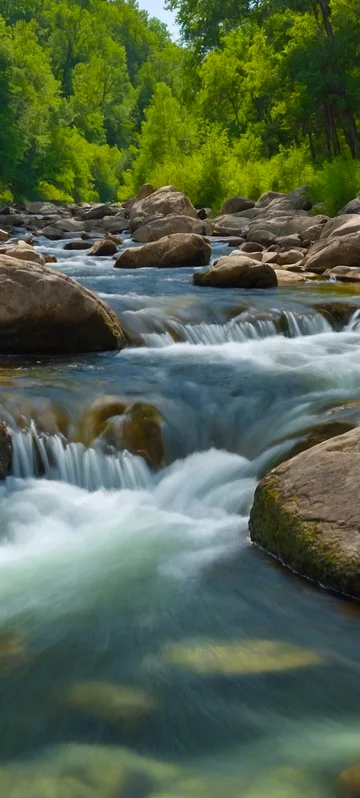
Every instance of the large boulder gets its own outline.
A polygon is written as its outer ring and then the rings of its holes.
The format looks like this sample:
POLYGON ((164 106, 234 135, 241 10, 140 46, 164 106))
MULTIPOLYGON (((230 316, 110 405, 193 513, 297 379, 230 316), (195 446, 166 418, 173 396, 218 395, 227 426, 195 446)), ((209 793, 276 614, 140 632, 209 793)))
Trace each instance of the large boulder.
POLYGON ((40 253, 36 251, 34 247, 22 240, 19 240, 14 246, 3 248, 2 253, 10 257, 20 260, 36 263, 44 266, 46 262, 44 256, 40 253))
POLYGON ((269 191, 262 195, 256 204, 256 208, 266 209, 266 211, 271 210, 275 215, 277 211, 285 210, 294 211, 308 211, 312 208, 311 193, 309 187, 304 185, 287 194, 269 191))
POLYGON ((251 200, 249 200, 239 196, 233 196, 224 202, 220 211, 220 215, 233 214, 239 212, 248 210, 255 207, 255 203, 251 200))
POLYGON ((360 232, 360 216, 355 214, 338 216, 328 221, 323 227, 320 238, 324 239, 332 237, 341 237, 353 233, 360 232))
POLYGON ((294 235, 299 237, 301 242, 308 239, 315 240, 321 236, 324 225, 328 222, 328 217, 324 216, 320 216, 310 217, 306 215, 297 215, 289 214, 281 216, 271 215, 267 217, 260 216, 251 222, 248 231, 248 241, 258 240, 258 231, 266 232, 271 234, 278 238, 282 238, 294 235))
POLYGON ((358 196, 345 205, 339 212, 338 216, 342 215, 351 214, 360 214, 360 196, 358 196))
POLYGON ((122 206, 128 214, 135 202, 137 202, 146 198, 152 194, 156 191, 155 187, 150 184, 146 183, 141 186, 135 197, 133 197, 123 202, 122 206))
POLYGON ((249 229, 249 220, 241 216, 227 214, 216 217, 210 221, 214 235, 219 236, 235 236, 246 237, 249 229))
POLYGON ((360 282, 360 268, 343 266, 340 265, 335 267, 324 272, 324 278, 334 278, 342 282, 355 283, 360 282))
POLYGON ((133 268, 151 267, 164 268, 178 266, 203 266, 209 263, 211 256, 211 247, 209 242, 205 237, 194 234, 174 234, 162 238, 158 241, 150 243, 138 248, 129 248, 123 251, 115 263, 115 268, 135 269, 133 268))
POLYGON ((51 216, 58 214, 58 209, 56 205, 50 202, 44 201, 35 201, 30 203, 27 207, 27 213, 32 215, 51 216))
POLYGON ((103 204, 99 204, 97 205, 92 205, 89 209, 79 213, 82 220, 102 220, 104 217, 116 215, 119 210, 109 205, 103 204))
POLYGON ((23 353, 44 352, 53 353, 94 351, 121 348, 127 341, 116 316, 100 298, 71 278, 48 267, 17 259, 0 254, 0 286, 1 294, 0 317, 0 351, 4 353, 23 353))
POLYGON ((360 267, 360 232, 337 237, 332 237, 319 240, 312 245, 303 261, 303 265, 306 270, 318 273, 322 273, 329 269, 339 266, 356 266, 360 267))
POLYGON ((230 255, 221 257, 211 269, 204 273, 195 273, 193 276, 193 283, 198 286, 208 286, 224 288, 242 288, 246 289, 257 288, 271 288, 277 286, 277 279, 275 271, 270 265, 260 263, 242 254, 238 255, 232 254, 230 255))
POLYGON ((294 571, 323 585, 351 596, 360 597, 360 504, 358 494, 360 474, 360 428, 349 432, 322 443, 282 464, 269 473, 260 483, 256 491, 249 524, 252 540, 294 571))
POLYGON ((171 214, 163 218, 156 219, 138 228, 133 234, 133 238, 136 242, 143 243, 149 243, 160 239, 165 236, 177 233, 194 233, 200 235, 206 235, 208 225, 198 218, 197 219, 184 215, 171 214))
POLYGON ((197 217, 197 212, 188 197, 171 186, 164 186, 142 199, 135 201, 130 210, 130 228, 133 233, 139 227, 155 219, 172 214, 189 216, 196 219, 197 217))

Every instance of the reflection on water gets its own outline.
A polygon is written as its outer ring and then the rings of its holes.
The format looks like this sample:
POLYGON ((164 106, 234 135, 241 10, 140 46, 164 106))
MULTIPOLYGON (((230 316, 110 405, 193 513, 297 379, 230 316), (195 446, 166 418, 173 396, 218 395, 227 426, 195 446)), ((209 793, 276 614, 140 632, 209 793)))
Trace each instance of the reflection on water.
MULTIPOLYGON (((340 288, 317 285, 260 293, 194 289, 189 270, 142 270, 137 274, 113 270, 111 259, 96 263, 77 253, 63 253, 61 242, 42 249, 67 258, 57 266, 107 298, 138 346, 118 353, 64 358, 3 359, 0 365, 0 414, 13 429, 13 474, 0 489, 0 661, 2 737, 0 747, 0 795, 9 798, 134 798, 151 795, 155 798, 329 798, 346 794, 356 795, 356 771, 339 778, 339 774, 360 763, 360 664, 359 614, 355 607, 276 566, 248 542, 247 520, 257 480, 298 445, 315 426, 338 420, 357 425, 360 412, 360 360, 359 297, 350 297, 351 311, 342 322, 318 311, 319 303, 347 302, 340 288), (166 468, 152 467, 139 456, 111 445, 100 427, 88 448, 79 435, 98 397, 118 397, 105 421, 122 426, 121 406, 140 401, 157 409, 166 453, 166 468)), ((215 255, 226 247, 217 242, 215 255)))

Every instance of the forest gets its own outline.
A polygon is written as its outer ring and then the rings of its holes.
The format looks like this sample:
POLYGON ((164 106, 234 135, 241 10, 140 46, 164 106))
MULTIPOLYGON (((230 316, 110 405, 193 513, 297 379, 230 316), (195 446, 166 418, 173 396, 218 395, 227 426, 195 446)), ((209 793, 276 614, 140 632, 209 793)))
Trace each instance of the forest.
POLYGON ((138 8, 136 0, 0 0, 0 202, 38 198, 61 202, 122 200, 134 194, 145 181, 157 186, 171 183, 190 195, 196 205, 218 208, 226 196, 239 193, 255 200, 265 190, 289 191, 303 183, 310 185, 316 200, 326 202, 326 212, 334 213, 360 190, 360 0, 168 0, 167 6, 176 12, 181 35, 180 44, 173 42, 165 25, 138 8))

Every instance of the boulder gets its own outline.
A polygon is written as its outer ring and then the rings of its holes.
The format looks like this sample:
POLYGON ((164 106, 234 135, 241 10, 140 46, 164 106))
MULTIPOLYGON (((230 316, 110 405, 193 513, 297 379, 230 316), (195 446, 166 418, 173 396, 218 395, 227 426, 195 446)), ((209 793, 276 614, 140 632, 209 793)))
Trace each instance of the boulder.
POLYGON ((341 237, 353 233, 360 233, 360 216, 355 214, 339 216, 331 219, 323 226, 320 238, 324 239, 332 237, 341 237))
POLYGON ((332 237, 315 242, 310 248, 303 262, 305 269, 314 272, 321 273, 338 266, 360 266, 360 232, 337 237, 332 237))
POLYGON ((283 266, 294 264, 296 264, 303 260, 303 252, 296 250, 290 250, 276 253, 276 257, 278 265, 283 266))
POLYGON ((47 216, 54 216, 58 214, 58 209, 56 205, 50 202, 42 201, 35 201, 30 203, 27 207, 27 213, 36 215, 47 216))
MULTIPOLYGON (((145 243, 156 241, 165 236, 177 233, 194 233, 200 235, 205 235, 209 226, 198 218, 197 219, 184 215, 169 214, 168 216, 154 220, 138 228, 133 234, 133 238, 136 242, 145 243)), ((210 234, 212 232, 210 227, 210 234)))
POLYGON ((160 414, 153 405, 141 402, 131 403, 128 399, 115 396, 104 396, 99 398, 86 410, 81 419, 76 438, 89 447, 99 438, 115 449, 126 449, 133 454, 141 456, 150 467, 161 468, 165 466, 166 462, 165 450, 162 431, 163 420, 160 414))
POLYGON ((136 196, 127 200, 123 202, 122 206, 125 210, 125 211, 129 212, 134 203, 144 199, 152 195, 157 190, 150 184, 144 184, 139 190, 136 196))
POLYGON ((78 214, 81 216, 81 220, 87 221, 88 220, 101 220, 105 217, 113 216, 117 214, 118 210, 109 205, 103 204, 98 204, 100 205, 95 205, 84 211, 78 214))
POLYGON ((78 240, 72 240, 66 243, 64 247, 64 250, 68 251, 72 251, 85 250, 92 248, 92 244, 88 241, 81 239, 78 240))
POLYGON ((115 267, 129 269, 147 267, 165 268, 175 266, 203 266, 209 263, 211 256, 211 247, 208 240, 202 236, 194 234, 174 234, 162 238, 158 241, 150 243, 138 248, 132 248, 124 250, 115 263, 115 267))
POLYGON ((46 262, 45 257, 35 250, 34 247, 28 244, 24 240, 19 240, 14 246, 5 248, 2 252, 9 257, 30 262, 36 263, 44 266, 46 262))
POLYGON ((82 232, 83 228, 83 223, 74 219, 70 218, 63 218, 51 223, 51 227, 63 232, 72 233, 77 233, 82 232))
POLYGON ((220 211, 221 215, 233 214, 239 212, 248 210, 254 207, 255 203, 251 200, 246 199, 239 196, 233 196, 224 202, 220 211))
POLYGON ((351 282, 355 283, 360 282, 360 268, 343 266, 338 266, 324 272, 324 278, 335 278, 343 282, 351 282))
POLYGON ((41 230, 39 230, 39 234, 52 241, 61 240, 64 238, 64 234, 61 230, 57 228, 52 225, 47 225, 41 230))
POLYGON ((324 586, 354 597, 360 598, 360 503, 358 497, 360 469, 360 429, 358 428, 314 447, 277 467, 261 481, 256 491, 249 524, 252 540, 296 572, 324 586))
POLYGON ((10 233, 1 229, 0 230, 0 242, 6 242, 8 241, 10 237, 10 233))
POLYGON ((338 216, 342 215, 351 214, 360 214, 360 195, 352 200, 348 203, 339 211, 338 216))
POLYGON ((42 352, 52 353, 98 351, 120 348, 126 343, 125 336, 115 315, 101 299, 68 276, 55 271, 48 267, 0 254, 0 286, 1 290, 0 323, 0 352, 16 354, 42 352))
POLYGON ((324 227, 328 221, 328 217, 324 216, 312 217, 289 214, 280 217, 272 216, 258 218, 251 222, 248 231, 248 240, 257 241, 257 231, 261 231, 273 234, 277 239, 286 237, 290 235, 297 235, 301 241, 309 237, 309 230, 312 230, 313 237, 317 229, 319 238, 324 227))
POLYGON ((277 243, 277 236, 270 231, 261 229, 262 227, 249 231, 248 236, 248 242, 259 244, 263 247, 267 247, 273 244, 277 243))
POLYGON ((143 199, 135 200, 130 210, 130 228, 133 233, 139 227, 147 223, 152 220, 171 214, 188 216, 197 219, 197 212, 188 197, 171 186, 164 186, 143 199))
POLYGON ((84 229, 86 232, 90 232, 93 230, 100 230, 112 234, 118 234, 123 232, 129 229, 129 221, 125 219, 122 215, 119 215, 111 217, 105 217, 100 222, 96 223, 89 221, 84 221, 84 229), (94 228, 94 224, 96 225, 94 228))
POLYGON ((293 284, 302 282, 303 283, 310 279, 316 279, 318 275, 308 272, 304 273, 300 273, 284 268, 278 268, 274 267, 276 274, 279 287, 280 286, 289 284, 293 284))
POLYGON ((245 241, 241 246, 241 250, 246 253, 263 252, 265 248, 262 244, 250 241, 245 241))
POLYGON ((273 269, 270 265, 260 263, 242 254, 238 255, 231 254, 231 255, 221 257, 209 271, 201 273, 198 272, 193 275, 193 284, 199 286, 208 286, 224 288, 271 288, 277 286, 277 280, 276 275, 273 269))
POLYGON ((115 242, 110 238, 106 238, 99 241, 97 241, 87 253, 88 256, 103 257, 111 257, 117 253, 117 246, 115 242))
POLYGON ((262 195, 256 204, 256 208, 262 208, 275 210, 287 209, 297 211, 309 211, 312 207, 312 202, 310 196, 310 190, 308 186, 304 185, 287 194, 269 191, 262 195))
POLYGON ((211 220, 211 225, 214 236, 237 236, 246 238, 249 227, 249 222, 247 219, 233 215, 222 215, 211 220))

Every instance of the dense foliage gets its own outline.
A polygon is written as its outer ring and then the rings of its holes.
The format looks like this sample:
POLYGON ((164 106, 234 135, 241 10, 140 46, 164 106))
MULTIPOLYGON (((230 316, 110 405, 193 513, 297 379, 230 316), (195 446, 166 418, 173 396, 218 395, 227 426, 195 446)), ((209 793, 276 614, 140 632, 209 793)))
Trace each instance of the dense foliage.
POLYGON ((255 198, 266 189, 290 190, 299 183, 310 182, 319 198, 327 198, 331 212, 360 191, 360 8, 358 0, 179 0, 167 0, 177 13, 183 45, 172 42, 165 26, 139 9, 136 0, 0 0, 0 197, 105 200, 131 195, 145 180, 158 185, 171 182, 189 193, 197 204, 218 206, 226 195, 241 193, 255 198))

